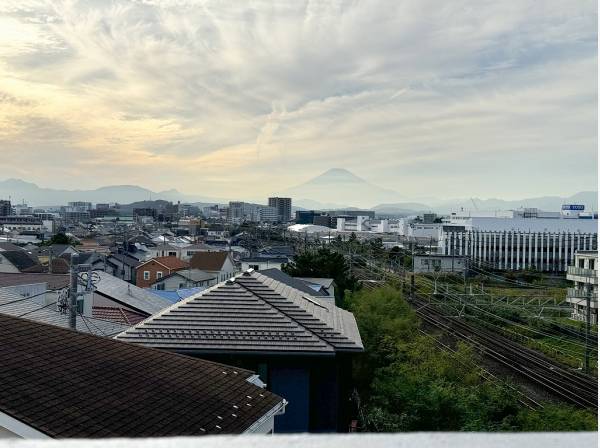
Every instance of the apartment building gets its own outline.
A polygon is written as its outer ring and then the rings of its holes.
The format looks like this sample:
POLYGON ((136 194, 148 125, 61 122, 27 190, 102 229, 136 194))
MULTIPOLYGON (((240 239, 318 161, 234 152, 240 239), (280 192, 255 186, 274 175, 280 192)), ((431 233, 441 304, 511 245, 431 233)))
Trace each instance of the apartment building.
POLYGON ((578 251, 575 255, 574 263, 567 270, 567 279, 573 282, 573 287, 568 288, 566 301, 572 304, 572 312, 571 319, 586 322, 588 309, 587 307, 588 297, 590 302, 590 321, 593 325, 598 323, 598 251, 578 251))

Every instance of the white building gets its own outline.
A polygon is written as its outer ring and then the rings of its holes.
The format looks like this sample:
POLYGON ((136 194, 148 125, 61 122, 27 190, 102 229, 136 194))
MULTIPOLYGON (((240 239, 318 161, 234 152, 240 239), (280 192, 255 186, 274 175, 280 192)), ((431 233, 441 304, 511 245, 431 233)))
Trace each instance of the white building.
POLYGON ((266 206, 268 207, 263 207, 259 209, 259 221, 262 223, 276 223, 279 219, 279 215, 277 207, 272 207, 266 206))
POLYGON ((597 250, 597 218, 586 214, 572 215, 562 213, 540 212, 534 209, 524 210, 498 216, 460 216, 455 214, 451 216, 450 223, 442 225, 438 245, 439 253, 450 255, 467 255, 475 265, 484 266, 495 269, 510 270, 535 269, 541 271, 564 272, 578 250, 597 250))
POLYGON ((587 298, 590 297, 590 320, 592 324, 598 324, 598 255, 597 251, 578 251, 575 255, 574 264, 567 269, 567 279, 574 282, 574 287, 568 288, 566 301, 572 304, 573 308, 572 313, 572 319, 585 322, 587 314, 587 298))

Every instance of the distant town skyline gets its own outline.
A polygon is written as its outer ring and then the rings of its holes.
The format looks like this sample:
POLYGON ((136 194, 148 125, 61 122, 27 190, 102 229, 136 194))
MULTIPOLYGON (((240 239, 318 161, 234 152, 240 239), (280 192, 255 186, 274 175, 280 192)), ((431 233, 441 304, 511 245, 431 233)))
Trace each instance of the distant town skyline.
POLYGON ((505 2, 455 1, 441 5, 430 1, 315 2, 251 2, 247 5, 189 1, 101 2, 91 1, 67 2, 5 1, 0 4, 0 179, 19 178, 48 188, 91 189, 108 185, 135 184, 158 191, 175 188, 183 193, 241 199, 267 197, 306 181, 331 168, 344 168, 376 185, 410 198, 498 197, 507 199, 549 195, 566 195, 597 188, 597 4, 591 1, 505 2))

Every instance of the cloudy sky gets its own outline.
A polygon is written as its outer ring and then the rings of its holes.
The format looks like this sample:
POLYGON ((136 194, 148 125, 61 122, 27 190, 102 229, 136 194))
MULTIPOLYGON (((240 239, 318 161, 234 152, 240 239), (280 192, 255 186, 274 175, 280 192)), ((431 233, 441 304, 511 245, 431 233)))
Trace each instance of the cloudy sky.
POLYGON ((224 197, 257 198, 304 181, 332 167, 345 168, 370 181, 408 197, 495 197, 514 198, 550 194, 568 194, 597 187, 597 10, 595 1, 459 1, 396 0, 384 1, 118 1, 100 0, 49 2, 1 0, 0 5, 0 178, 18 177, 47 187, 90 188, 113 184, 136 184, 156 190, 175 188, 184 192, 224 197))

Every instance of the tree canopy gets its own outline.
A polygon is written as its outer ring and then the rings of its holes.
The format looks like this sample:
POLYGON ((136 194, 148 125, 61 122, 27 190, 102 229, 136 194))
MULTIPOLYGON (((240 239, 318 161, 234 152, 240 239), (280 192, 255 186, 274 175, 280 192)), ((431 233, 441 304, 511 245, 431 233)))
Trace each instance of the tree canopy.
POLYGON ((574 408, 566 405, 545 403, 543 409, 531 410, 520 403, 513 387, 501 382, 484 379, 478 358, 469 345, 460 342, 454 347, 441 347, 440 340, 421 331, 419 320, 398 289, 385 287, 374 290, 361 290, 348 295, 347 302, 356 319, 366 351, 356 359, 353 369, 354 380, 363 404, 363 428, 373 431, 530 431, 597 430, 596 416, 591 411, 574 408))
POLYGON ((341 305, 346 290, 354 291, 358 286, 358 281, 351 273, 350 267, 343 255, 326 248, 320 248, 313 251, 305 251, 295 255, 292 261, 281 267, 283 271, 292 276, 299 277, 311 277, 332 278, 336 285, 336 299, 341 305))

